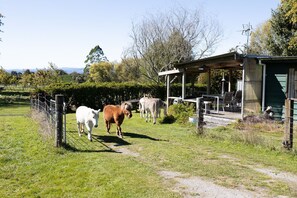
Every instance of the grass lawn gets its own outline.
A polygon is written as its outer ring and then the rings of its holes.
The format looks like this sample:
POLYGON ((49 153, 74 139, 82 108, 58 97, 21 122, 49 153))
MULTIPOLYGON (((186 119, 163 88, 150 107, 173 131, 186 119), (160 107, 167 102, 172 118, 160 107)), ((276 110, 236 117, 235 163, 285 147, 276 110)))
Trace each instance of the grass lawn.
MULTIPOLYGON (((175 183, 166 181, 158 172, 163 171, 173 171, 180 172, 189 176, 197 176, 229 188, 244 188, 256 192, 259 188, 270 196, 276 196, 283 195, 293 197, 297 196, 296 188, 283 181, 272 179, 263 173, 259 173, 255 168, 267 168, 297 174, 297 159, 295 153, 282 151, 279 145, 271 146, 252 145, 236 139, 232 128, 222 128, 206 131, 206 135, 198 136, 195 132, 195 127, 191 125, 167 124, 157 124, 147 123, 136 114, 130 119, 125 119, 122 128, 124 135, 124 140, 116 137, 116 126, 112 125, 110 135, 106 133, 101 112, 99 127, 94 129, 93 142, 88 141, 87 136, 79 137, 76 130, 75 114, 67 114, 67 148, 53 148, 53 141, 44 139, 40 133, 41 129, 37 122, 31 119, 28 115, 30 110, 27 105, 17 110, 28 116, 1 116, 0 126, 3 130, 0 134, 0 197, 7 197, 154 197, 179 197, 183 195, 169 190, 175 183)), ((272 143, 281 142, 282 134, 277 132, 271 136, 272 143)), ((0 112, 11 112, 16 108, 0 107, 0 112)), ((267 140, 271 137, 268 133, 262 132, 267 140)))

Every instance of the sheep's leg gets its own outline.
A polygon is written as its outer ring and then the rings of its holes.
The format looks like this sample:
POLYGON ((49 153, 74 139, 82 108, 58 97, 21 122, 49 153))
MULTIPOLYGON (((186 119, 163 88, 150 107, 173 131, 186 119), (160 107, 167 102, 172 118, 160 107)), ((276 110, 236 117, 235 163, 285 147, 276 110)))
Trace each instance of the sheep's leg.
POLYGON ((88 138, 91 142, 92 140, 92 128, 87 124, 86 123, 86 127, 88 131, 88 138))
POLYGON ((146 122, 148 122, 148 112, 149 111, 145 110, 146 118, 146 122))
POLYGON ((121 139, 123 136, 122 135, 122 131, 120 126, 118 124, 117 129, 117 137, 118 135, 121 139))
POLYGON ((92 131, 91 129, 88 133, 88 138, 91 142, 92 140, 92 131))
POLYGON ((142 106, 139 102, 139 105, 140 117, 143 118, 143 113, 142 106))
POLYGON ((157 112, 152 112, 151 115, 152 113, 153 120, 153 124, 156 124, 156 120, 157 112))
POLYGON ((161 109, 158 109, 158 111, 157 118, 161 117, 161 109))
POLYGON ((78 134, 81 138, 81 125, 78 121, 77 124, 78 134))
POLYGON ((107 133, 110 134, 110 124, 106 119, 105 122, 107 130, 107 133))

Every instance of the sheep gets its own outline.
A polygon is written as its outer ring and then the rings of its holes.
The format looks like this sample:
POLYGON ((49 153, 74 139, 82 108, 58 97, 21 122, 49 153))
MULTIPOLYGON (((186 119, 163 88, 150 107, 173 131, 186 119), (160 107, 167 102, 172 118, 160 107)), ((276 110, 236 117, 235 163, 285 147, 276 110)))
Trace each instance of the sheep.
POLYGON ((156 124, 156 118, 159 117, 160 117, 160 109, 163 108, 164 110, 164 115, 166 115, 166 105, 161 99, 157 98, 150 98, 144 97, 140 99, 140 107, 141 117, 143 117, 143 114, 145 111, 146 115, 146 123, 148 120, 148 113, 150 113, 150 118, 153 117, 153 123, 156 124))
POLYGON ((97 128, 98 126, 98 121, 100 109, 99 110, 95 110, 87 107, 85 106, 79 106, 76 111, 76 116, 78 132, 78 133, 81 138, 81 133, 85 132, 84 131, 84 125, 85 125, 88 131, 88 138, 91 142, 92 140, 92 129, 93 127, 97 128))
POLYGON ((111 123, 115 123, 117 126, 117 136, 120 136, 118 137, 123 138, 121 127, 121 125, 123 122, 125 115, 129 118, 133 117, 132 116, 132 111, 131 113, 132 105, 126 102, 125 102, 120 105, 122 106, 114 105, 106 105, 103 109, 103 115, 107 130, 107 131, 110 135, 110 131, 109 133, 111 123))

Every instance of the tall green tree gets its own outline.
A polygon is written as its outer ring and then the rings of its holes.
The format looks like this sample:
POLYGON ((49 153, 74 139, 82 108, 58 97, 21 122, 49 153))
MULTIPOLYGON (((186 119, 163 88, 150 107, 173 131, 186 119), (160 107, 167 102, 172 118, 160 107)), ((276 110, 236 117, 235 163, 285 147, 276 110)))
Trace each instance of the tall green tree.
POLYGON ((258 27, 256 28, 254 32, 252 32, 250 44, 248 53, 253 54, 269 55, 270 54, 269 47, 268 47, 271 31, 271 24, 270 20, 267 20, 267 21, 263 23, 258 27))
POLYGON ((276 10, 272 11, 271 26, 271 30, 270 37, 268 40, 268 48, 272 55, 277 55, 288 56, 297 55, 297 20, 296 16, 297 6, 297 1, 287 0, 282 0, 280 5, 276 10))
POLYGON ((117 79, 120 82, 143 82, 144 80, 141 75, 141 73, 139 65, 136 63, 135 63, 134 59, 130 58, 123 58, 120 64, 115 64, 115 71, 117 79))
POLYGON ((34 74, 33 83, 33 85, 38 86, 43 86, 48 85, 54 83, 62 82, 62 79, 60 75, 60 71, 57 66, 53 63, 50 62, 48 68, 46 69, 41 69, 37 70, 34 74))
POLYGON ((21 79, 19 81, 20 84, 24 86, 24 87, 33 85, 34 79, 34 72, 31 72, 31 71, 27 69, 28 70, 25 70, 21 77, 21 79))
POLYGON ((0 67, 0 84, 4 84, 5 85, 9 84, 10 74, 3 69, 3 67, 0 67))
POLYGON ((112 63, 108 62, 99 62, 91 65, 89 71, 89 81, 94 82, 107 82, 118 81, 114 78, 116 77, 115 73, 114 66, 112 63))
POLYGON ((85 74, 88 74, 90 67, 92 64, 97 63, 104 61, 108 61, 107 57, 105 56, 103 51, 101 47, 98 45, 96 46, 90 50, 89 54, 86 57, 85 63, 86 65, 84 71, 85 74))
POLYGON ((256 29, 253 33, 251 37, 250 49, 249 53, 262 54, 272 55, 279 56, 291 56, 297 55, 297 0, 281 0, 281 3, 276 10, 272 10, 272 14, 271 18, 256 29))

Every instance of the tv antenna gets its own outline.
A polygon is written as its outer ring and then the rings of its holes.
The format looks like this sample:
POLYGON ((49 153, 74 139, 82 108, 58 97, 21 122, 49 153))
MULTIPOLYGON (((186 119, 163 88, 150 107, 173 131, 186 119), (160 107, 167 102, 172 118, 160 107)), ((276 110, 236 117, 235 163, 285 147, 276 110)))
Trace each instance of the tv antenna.
POLYGON ((243 35, 245 34, 247 38, 246 47, 246 54, 248 53, 249 43, 249 38, 252 32, 252 28, 253 29, 251 24, 249 23, 247 24, 243 24, 242 27, 243 25, 242 34, 243 35))

